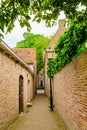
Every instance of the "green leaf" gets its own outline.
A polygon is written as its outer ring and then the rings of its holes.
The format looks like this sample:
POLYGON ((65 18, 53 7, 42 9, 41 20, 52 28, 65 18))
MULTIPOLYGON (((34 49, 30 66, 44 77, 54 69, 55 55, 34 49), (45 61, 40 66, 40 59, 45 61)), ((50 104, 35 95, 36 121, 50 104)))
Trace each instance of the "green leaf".
POLYGON ((43 58, 42 54, 43 52, 47 47, 51 39, 52 38, 49 38, 39 34, 34 34, 26 32, 26 33, 23 34, 24 38, 25 39, 17 43, 16 47, 19 48, 35 48, 36 49, 36 53, 37 67, 37 72, 39 72, 42 68, 43 64, 42 64, 43 62, 43 58))

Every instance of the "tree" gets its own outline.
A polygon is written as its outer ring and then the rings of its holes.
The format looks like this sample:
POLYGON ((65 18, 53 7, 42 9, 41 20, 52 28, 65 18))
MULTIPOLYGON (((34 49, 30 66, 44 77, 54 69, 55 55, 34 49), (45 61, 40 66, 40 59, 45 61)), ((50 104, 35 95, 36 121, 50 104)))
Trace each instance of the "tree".
POLYGON ((24 33, 23 36, 24 36, 24 40, 21 41, 17 43, 16 47, 19 48, 36 48, 36 53, 37 67, 37 68, 38 73, 41 69, 43 65, 43 58, 42 54, 43 52, 47 47, 51 39, 52 38, 49 38, 39 34, 28 33, 24 33))
POLYGON ((3 31, 9 32, 13 29, 15 20, 18 19, 18 22, 19 20, 21 26, 24 27, 25 25, 29 28, 27 29, 30 30, 30 26, 29 21, 31 19, 31 15, 34 14, 34 16, 33 20, 40 22, 42 19, 46 21, 46 22, 49 26, 53 25, 53 24, 58 17, 60 11, 64 11, 66 15, 66 17, 70 19, 80 17, 80 14, 87 20, 87 1, 85 0, 77 0, 79 1, 73 0, 42 0, 2 0, 1 4, 0 5, 0 29, 3 31), (76 10, 78 9, 77 8, 80 3, 86 6, 85 12, 81 14, 81 12, 76 10), (51 20, 51 24, 50 22, 51 20))
MULTIPOLYGON (((86 13, 87 11, 87 1, 83 0, 77 0, 79 1, 73 0, 61 0, 63 1, 59 0, 45 0, 39 1, 41 0, 35 0, 32 6, 33 14, 35 11, 35 20, 40 21, 42 19, 44 19, 49 26, 51 25, 50 22, 51 21, 52 21, 52 25, 58 17, 58 16, 60 13, 60 11, 64 11, 64 14, 65 12, 67 18, 70 19, 75 18, 80 15, 81 12, 77 10, 78 5, 79 7, 80 2, 81 4, 86 6, 86 9, 84 13, 86 13)), ((87 13, 85 16, 87 19, 87 15, 86 17, 87 13)))

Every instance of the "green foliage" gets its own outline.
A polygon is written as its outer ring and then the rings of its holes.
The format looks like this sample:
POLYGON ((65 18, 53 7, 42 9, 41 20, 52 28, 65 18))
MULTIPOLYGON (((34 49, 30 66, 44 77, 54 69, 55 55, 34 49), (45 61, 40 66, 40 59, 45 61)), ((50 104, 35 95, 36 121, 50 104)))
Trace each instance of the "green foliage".
POLYGON ((44 86, 39 86, 38 85, 37 90, 44 90, 44 86))
POLYGON ((17 43, 16 47, 19 48, 36 48, 36 53, 37 67, 38 71, 37 69, 38 73, 41 69, 43 65, 43 59, 42 54, 43 52, 47 47, 51 39, 51 38, 46 37, 42 35, 29 33, 24 33, 23 36, 24 36, 24 40, 21 41, 17 43))
POLYGON ((20 23, 21 27, 24 27, 25 25, 29 28, 27 29, 30 29, 30 25, 28 21, 30 20, 30 15, 29 17, 30 11, 29 6, 30 8, 30 4, 29 0, 24 0, 26 1, 22 0, 2 0, 2 3, 0 5, 0 28, 3 32, 7 31, 5 32, 9 32, 13 29, 15 21, 17 18, 20 23))
MULTIPOLYGON (((77 10, 77 9, 79 5, 80 4, 85 6, 86 8, 84 12, 87 13, 87 1, 83 0, 77 0, 79 1, 73 0, 61 0, 63 1, 59 0, 33 0, 33 3, 31 7, 32 9, 32 14, 35 14, 35 20, 38 21, 38 18, 40 22, 42 19, 46 21, 44 22, 46 22, 48 26, 52 26, 55 22, 56 19, 57 21, 58 16, 62 10, 63 11, 64 11, 65 14, 67 18, 71 20, 72 19, 77 18, 81 13, 82 12, 77 10)), ((83 14, 83 16, 86 20, 87 19, 87 15, 83 14)))
POLYGON ((50 59, 49 61, 48 59, 47 65, 48 65, 47 69, 47 73, 49 77, 53 77, 53 76, 56 72, 56 66, 55 68, 56 63, 55 59, 50 59))
MULTIPOLYGON (((62 69, 65 65, 69 63, 84 51, 87 50, 85 43, 86 43, 87 39, 87 20, 86 22, 82 22, 80 23, 77 21, 73 21, 71 25, 67 30, 59 39, 55 48, 55 52, 57 55, 55 59, 54 58, 51 64, 53 64, 53 66, 51 70, 52 70, 52 75, 53 75, 58 71, 62 69)), ((50 71, 47 72, 50 74, 50 71)), ((49 67, 50 69, 50 64, 49 67)))
POLYGON ((64 11, 66 15, 67 18, 70 19, 76 18, 80 16, 81 13, 82 12, 77 10, 78 5, 81 3, 81 5, 85 5, 86 8, 84 12, 81 17, 83 17, 86 21, 87 19, 87 1, 85 0, 77 0, 79 1, 73 0, 41 0, 1 0, 0 7, 0 30, 4 32, 9 32, 13 29, 15 21, 18 20, 20 23, 21 27, 27 26, 28 31, 29 30, 31 29, 30 24, 31 15, 33 14, 34 18, 33 17, 33 21, 38 21, 36 22, 40 23, 42 19, 46 22, 48 26, 52 26, 55 22, 56 19, 57 21, 58 16, 62 10, 63 11, 64 11))

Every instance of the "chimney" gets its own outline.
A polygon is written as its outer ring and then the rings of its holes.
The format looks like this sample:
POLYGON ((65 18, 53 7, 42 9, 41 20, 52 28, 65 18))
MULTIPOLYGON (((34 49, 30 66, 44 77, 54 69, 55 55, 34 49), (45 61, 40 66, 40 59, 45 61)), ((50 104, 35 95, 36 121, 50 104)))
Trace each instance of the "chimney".
POLYGON ((60 19, 58 22, 58 28, 53 38, 48 47, 49 48, 52 50, 53 50, 56 43, 59 37, 63 34, 66 29, 66 25, 65 27, 66 24, 65 19, 60 19))
POLYGON ((60 19, 58 22, 59 29, 60 28, 65 28, 66 23, 65 20, 66 19, 60 19))

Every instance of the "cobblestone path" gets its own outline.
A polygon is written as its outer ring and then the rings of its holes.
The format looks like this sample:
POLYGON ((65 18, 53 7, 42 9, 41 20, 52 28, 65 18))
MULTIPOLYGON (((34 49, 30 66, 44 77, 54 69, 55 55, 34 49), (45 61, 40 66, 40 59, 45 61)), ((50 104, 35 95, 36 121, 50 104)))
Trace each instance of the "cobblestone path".
POLYGON ((32 107, 29 107, 27 111, 27 113, 25 113, 25 117, 22 122, 21 120, 20 123, 18 123, 15 129, 8 129, 11 130, 67 130, 66 126, 65 125, 61 119, 60 118, 56 110, 54 109, 53 113, 52 111, 51 113, 49 109, 48 105, 49 107, 49 102, 47 97, 43 95, 40 94, 36 95, 32 102, 32 107))

